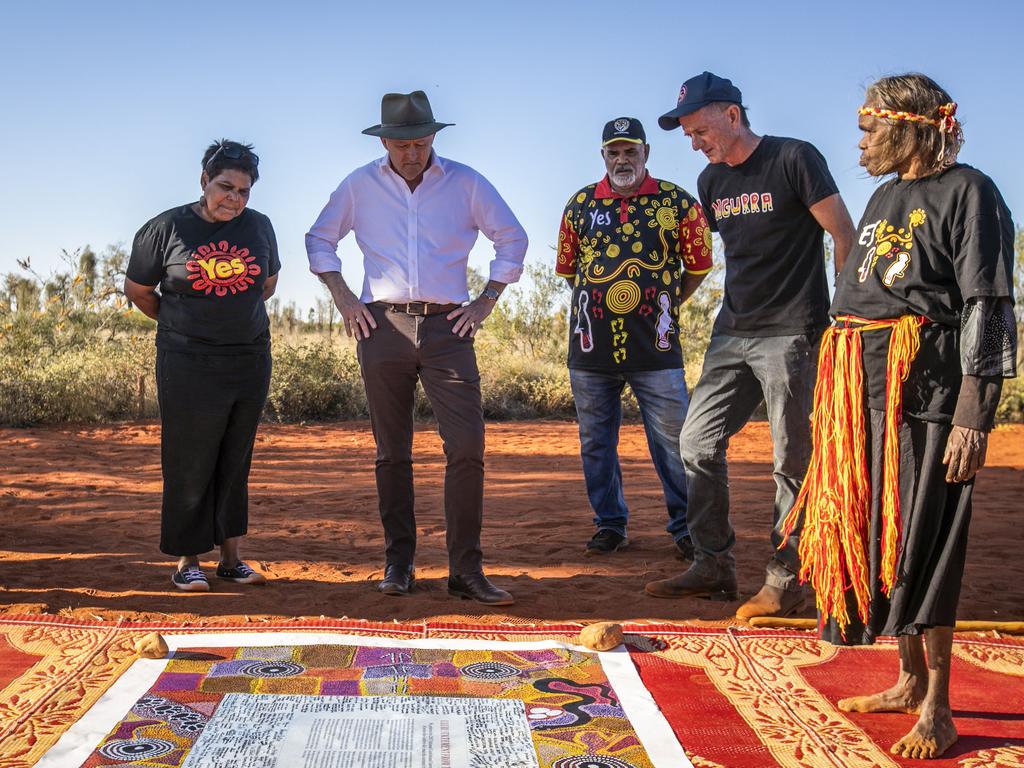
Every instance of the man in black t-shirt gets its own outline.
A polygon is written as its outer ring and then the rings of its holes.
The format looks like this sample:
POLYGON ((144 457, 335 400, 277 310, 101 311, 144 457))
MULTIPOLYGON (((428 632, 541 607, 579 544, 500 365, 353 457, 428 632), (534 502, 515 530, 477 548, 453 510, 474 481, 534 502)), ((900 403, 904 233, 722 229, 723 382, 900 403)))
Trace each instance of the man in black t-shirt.
POLYGON ((781 549, 780 522, 793 505, 808 464, 811 441, 809 425, 818 341, 827 321, 828 299, 822 234, 827 230, 834 240, 837 268, 841 266, 855 235, 852 222, 822 155, 807 142, 752 133, 739 90, 729 81, 706 72, 683 83, 676 107, 658 120, 664 130, 681 127, 695 149, 703 152, 711 163, 698 178, 698 193, 712 228, 724 241, 726 272, 723 301, 679 442, 688 482, 688 523, 696 551, 692 568, 676 577, 649 583, 645 591, 657 597, 698 596, 732 601, 738 594, 733 547, 736 539, 730 523, 726 451, 729 440, 749 420, 762 400, 766 402, 773 443, 774 473, 777 489, 772 518, 773 551, 762 589, 736 611, 739 618, 788 615, 802 609, 804 599, 797 577, 799 567, 795 536, 781 549))

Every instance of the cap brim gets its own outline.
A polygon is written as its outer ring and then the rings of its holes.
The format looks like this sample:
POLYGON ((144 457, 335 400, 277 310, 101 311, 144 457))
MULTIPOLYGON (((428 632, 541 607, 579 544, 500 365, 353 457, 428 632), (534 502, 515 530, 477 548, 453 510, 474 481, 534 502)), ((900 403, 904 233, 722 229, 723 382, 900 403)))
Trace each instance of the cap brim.
POLYGON ((658 118, 658 124, 663 130, 670 131, 680 127, 678 120, 679 117, 689 115, 703 107, 704 103, 698 104, 686 104, 680 105, 658 118))
POLYGON ((680 126, 678 118, 692 114, 710 104, 715 103, 741 104, 741 102, 730 99, 716 99, 714 100, 678 105, 675 109, 659 117, 658 122, 660 127, 668 132, 680 126))
POLYGON ((602 142, 602 147, 603 147, 616 142, 623 142, 637 144, 644 144, 646 143, 643 139, 624 137, 614 137, 602 142))
POLYGON ((363 130, 361 134, 401 140, 412 140, 426 137, 436 133, 445 127, 455 125, 435 122, 417 125, 401 126, 393 126, 377 125, 363 130))

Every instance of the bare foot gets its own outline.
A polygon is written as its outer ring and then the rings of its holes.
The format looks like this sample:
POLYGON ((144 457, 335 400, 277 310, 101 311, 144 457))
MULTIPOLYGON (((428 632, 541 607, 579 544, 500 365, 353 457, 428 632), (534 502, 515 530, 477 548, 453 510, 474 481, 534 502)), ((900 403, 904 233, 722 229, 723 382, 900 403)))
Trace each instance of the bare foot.
POLYGON ((913 759, 931 759, 939 757, 957 741, 958 735, 950 713, 946 711, 938 711, 929 717, 922 716, 911 731, 890 748, 891 754, 913 759))
POLYGON ((877 694, 852 697, 842 699, 838 702, 838 706, 842 711, 867 713, 876 712, 894 712, 916 714, 920 711, 920 706, 925 697, 926 687, 899 683, 888 690, 877 694))

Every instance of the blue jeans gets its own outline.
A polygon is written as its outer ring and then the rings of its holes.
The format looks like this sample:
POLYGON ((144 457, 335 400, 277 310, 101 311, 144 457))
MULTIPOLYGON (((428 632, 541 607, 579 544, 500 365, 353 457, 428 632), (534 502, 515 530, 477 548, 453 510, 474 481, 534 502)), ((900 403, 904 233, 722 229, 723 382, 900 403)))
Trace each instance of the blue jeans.
POLYGON ((629 513, 623 496, 621 469, 617 449, 622 412, 621 397, 624 386, 628 383, 639 404, 651 457, 662 485, 669 518, 667 529, 676 542, 687 535, 687 490, 684 470, 679 452, 678 438, 688 408, 688 394, 682 368, 664 370, 614 373, 570 369, 570 380, 578 417, 583 468, 588 497, 595 514, 594 522, 598 530, 609 529, 625 536, 629 513))
POLYGON ((782 522, 794 504, 809 463, 811 448, 810 416, 812 408, 820 334, 747 338, 715 333, 710 340, 688 418, 680 437, 680 450, 693 503, 689 507, 689 522, 698 564, 712 560, 719 571, 736 571, 732 550, 736 539, 729 517, 729 485, 726 454, 730 439, 747 423, 761 402, 765 400, 773 447, 773 474, 776 486, 775 501, 766 517, 770 525, 770 554, 765 583, 786 590, 798 590, 799 559, 797 549, 799 527, 780 550, 782 522))

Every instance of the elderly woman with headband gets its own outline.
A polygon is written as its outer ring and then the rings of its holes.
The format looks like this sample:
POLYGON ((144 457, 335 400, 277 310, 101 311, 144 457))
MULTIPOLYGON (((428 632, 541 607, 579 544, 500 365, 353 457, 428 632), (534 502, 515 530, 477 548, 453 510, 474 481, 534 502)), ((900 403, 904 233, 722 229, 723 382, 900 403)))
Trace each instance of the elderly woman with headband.
POLYGON ((965 559, 974 477, 983 464, 1003 380, 1016 374, 1016 329, 1012 310, 1014 237, 1011 215, 991 178, 956 159, 964 138, 953 100, 943 88, 922 74, 885 77, 869 87, 859 114, 861 164, 872 177, 891 177, 872 195, 860 224, 858 238, 837 281, 831 312, 835 322, 823 338, 815 397, 812 459, 802 490, 788 522, 791 530, 802 510, 807 512, 799 546, 803 576, 815 587, 824 639, 837 644, 871 644, 878 635, 898 637, 901 673, 893 687, 881 693, 842 699, 838 706, 846 711, 914 713, 919 720, 890 750, 905 758, 937 758, 957 740, 949 699, 951 647, 965 559))
POLYGON ((218 546, 221 558, 215 573, 219 579, 244 584, 264 584, 265 578, 240 559, 239 546, 248 524, 248 478, 256 431, 268 392, 271 370, 269 321, 264 302, 274 293, 280 264, 274 229, 266 216, 247 207, 252 186, 257 180, 259 159, 250 146, 223 139, 208 146, 202 159, 200 200, 167 210, 146 223, 135 236, 125 282, 125 295, 145 314, 157 321, 157 389, 160 408, 163 486, 160 551, 180 558, 171 580, 177 588, 188 591, 209 591, 209 584, 198 557, 218 546))

